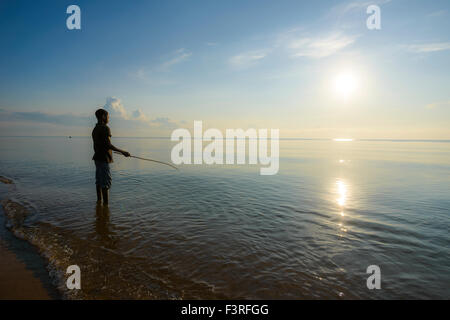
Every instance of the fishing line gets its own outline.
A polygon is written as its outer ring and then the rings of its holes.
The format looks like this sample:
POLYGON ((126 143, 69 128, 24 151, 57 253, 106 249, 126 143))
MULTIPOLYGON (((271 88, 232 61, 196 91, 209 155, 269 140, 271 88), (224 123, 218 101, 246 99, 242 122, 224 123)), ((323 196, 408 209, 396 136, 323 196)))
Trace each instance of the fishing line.
MULTIPOLYGON (((131 155, 129 157, 138 159, 153 162, 163 164, 171 167, 179 171, 179 169, 175 166, 169 163, 152 159, 144 158, 131 155)), ((115 151, 113 152, 117 154, 122 154, 122 153, 115 151)))

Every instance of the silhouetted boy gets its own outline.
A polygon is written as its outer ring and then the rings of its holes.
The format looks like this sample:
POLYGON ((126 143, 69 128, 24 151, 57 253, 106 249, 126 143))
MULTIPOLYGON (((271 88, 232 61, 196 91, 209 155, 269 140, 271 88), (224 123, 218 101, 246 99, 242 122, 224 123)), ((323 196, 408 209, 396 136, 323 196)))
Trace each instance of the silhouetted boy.
POLYGON ((106 125, 109 121, 109 115, 107 111, 103 109, 99 109, 94 113, 98 121, 92 132, 93 144, 95 153, 93 157, 96 167, 96 181, 97 203, 101 203, 103 195, 103 204, 108 205, 109 196, 108 191, 111 186, 111 176, 109 164, 113 162, 112 151, 116 151, 121 153, 128 158, 131 155, 126 151, 119 149, 112 145, 110 140, 111 134, 110 128, 106 125))

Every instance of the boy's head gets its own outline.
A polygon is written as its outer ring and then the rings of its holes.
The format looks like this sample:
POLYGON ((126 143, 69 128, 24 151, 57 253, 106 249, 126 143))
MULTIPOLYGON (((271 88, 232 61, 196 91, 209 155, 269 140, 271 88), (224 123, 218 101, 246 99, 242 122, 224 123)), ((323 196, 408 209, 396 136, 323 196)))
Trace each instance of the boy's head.
POLYGON ((99 123, 108 123, 109 117, 109 115, 107 111, 103 109, 98 109, 95 113, 95 115, 99 123))

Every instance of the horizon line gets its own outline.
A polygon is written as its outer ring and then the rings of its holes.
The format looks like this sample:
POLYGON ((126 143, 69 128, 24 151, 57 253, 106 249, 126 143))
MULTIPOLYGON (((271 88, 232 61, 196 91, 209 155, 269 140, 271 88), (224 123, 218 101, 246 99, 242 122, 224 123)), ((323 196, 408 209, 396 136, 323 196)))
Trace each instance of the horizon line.
MULTIPOLYGON (((379 141, 402 142, 450 142, 450 139, 421 139, 413 138, 415 139, 393 138, 351 138, 347 140, 343 141, 336 140, 336 138, 315 138, 293 137, 287 137, 283 138, 279 138, 279 140, 285 140, 324 141, 346 142, 363 141, 379 141)), ((73 136, 59 135, 51 136, 29 135, 17 136, 19 135, 8 135, 4 136, 0 135, 0 138, 91 138, 91 135, 81 136, 73 136)), ((170 137, 152 136, 116 136, 113 138, 124 138, 147 139, 165 139, 170 140, 170 137)), ((233 140, 239 138, 226 138, 222 138, 222 140, 233 140)), ((267 137, 268 140, 271 140, 271 137, 267 137)), ((251 138, 245 138, 246 140, 251 138)))

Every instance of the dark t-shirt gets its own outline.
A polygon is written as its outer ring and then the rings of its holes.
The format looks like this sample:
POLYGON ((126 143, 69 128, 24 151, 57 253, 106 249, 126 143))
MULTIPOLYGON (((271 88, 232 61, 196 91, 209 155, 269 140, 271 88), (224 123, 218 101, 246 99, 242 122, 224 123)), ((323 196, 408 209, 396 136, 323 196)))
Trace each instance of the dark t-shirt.
POLYGON ((92 159, 98 161, 106 162, 109 163, 113 162, 110 138, 111 137, 111 133, 110 129, 107 125, 103 124, 97 124, 92 132, 93 144, 95 153, 92 159))

